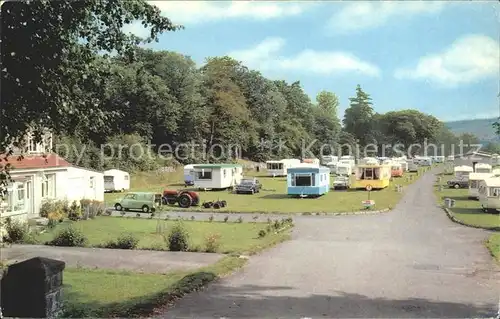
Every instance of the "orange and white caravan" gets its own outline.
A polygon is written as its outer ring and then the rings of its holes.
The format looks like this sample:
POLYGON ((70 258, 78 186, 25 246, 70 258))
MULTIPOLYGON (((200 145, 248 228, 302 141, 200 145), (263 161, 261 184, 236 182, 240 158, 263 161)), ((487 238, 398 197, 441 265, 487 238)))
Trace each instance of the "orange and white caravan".
POLYGON ((403 169, 402 164, 397 162, 392 162, 391 165, 391 177, 402 177, 404 172, 403 169))

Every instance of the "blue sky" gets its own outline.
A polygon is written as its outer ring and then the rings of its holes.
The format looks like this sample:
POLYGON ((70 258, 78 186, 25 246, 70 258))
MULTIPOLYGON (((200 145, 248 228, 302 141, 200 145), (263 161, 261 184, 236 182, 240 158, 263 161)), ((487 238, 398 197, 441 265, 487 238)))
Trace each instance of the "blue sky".
MULTIPOLYGON (((185 25, 185 30, 160 35, 160 41, 147 46, 160 50, 171 50, 190 56, 201 65, 206 57, 228 55, 241 61, 250 68, 260 70, 266 77, 300 82, 313 100, 320 90, 328 90, 338 94, 341 103, 339 113, 341 118, 358 83, 372 96, 375 111, 380 112, 410 108, 417 109, 446 121, 499 116, 500 55, 499 51, 500 25, 500 6, 495 2, 448 2, 426 1, 377 2, 345 1, 304 2, 236 1, 213 2, 191 1, 150 1, 175 23, 185 25)), ((144 31, 140 25, 130 25, 128 31, 141 35, 144 31)))

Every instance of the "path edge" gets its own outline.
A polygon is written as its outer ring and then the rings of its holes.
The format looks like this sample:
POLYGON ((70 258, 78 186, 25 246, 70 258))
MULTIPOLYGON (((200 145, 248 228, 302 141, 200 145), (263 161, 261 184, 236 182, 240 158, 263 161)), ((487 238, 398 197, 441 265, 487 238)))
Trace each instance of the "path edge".
POLYGON ((441 207, 445 212, 448 218, 452 221, 458 224, 468 227, 472 228, 481 229, 489 231, 500 232, 500 227, 489 227, 485 226, 471 225, 464 222, 457 218, 451 210, 445 207, 441 207))

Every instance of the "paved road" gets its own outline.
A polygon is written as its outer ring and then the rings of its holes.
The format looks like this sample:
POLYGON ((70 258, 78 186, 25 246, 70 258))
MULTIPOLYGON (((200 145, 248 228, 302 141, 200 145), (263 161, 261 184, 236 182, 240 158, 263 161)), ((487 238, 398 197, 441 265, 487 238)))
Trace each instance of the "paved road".
POLYGON ((166 318, 272 318, 327 317, 361 318, 365 317, 406 318, 455 318, 496 316, 500 292, 499 269, 493 262, 482 242, 489 235, 485 231, 468 228, 452 223, 435 203, 431 187, 436 177, 428 173, 407 189, 405 196, 393 212, 379 215, 326 217, 318 216, 295 218, 297 226, 292 240, 262 254, 251 258, 248 265, 243 270, 210 286, 204 291, 187 296, 162 315, 166 318))
POLYGON ((9 248, 2 248, 1 252, 2 258, 8 262, 20 261, 35 257, 43 257, 56 259, 65 261, 68 267, 75 267, 79 266, 89 268, 94 268, 117 269, 151 273, 164 273, 174 270, 189 270, 207 266, 218 261, 223 255, 218 254, 153 251, 137 250, 104 249, 90 248, 64 247, 58 247, 38 245, 14 245, 9 248))

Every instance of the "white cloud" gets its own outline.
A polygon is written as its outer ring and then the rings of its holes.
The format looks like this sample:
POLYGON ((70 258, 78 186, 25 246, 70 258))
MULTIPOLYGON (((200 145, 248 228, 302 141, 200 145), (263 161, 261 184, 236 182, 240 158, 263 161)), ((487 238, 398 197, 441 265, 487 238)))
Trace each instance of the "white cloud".
POLYGON ((475 35, 473 34, 464 36, 458 39, 448 48, 441 53, 425 56, 421 58, 416 66, 412 68, 402 68, 395 71, 395 77, 399 79, 410 79, 431 81, 444 86, 453 87, 459 85, 473 83, 486 78, 500 76, 500 54, 499 43, 492 38, 482 35, 475 35))
POLYGON ((363 61, 349 53, 338 51, 316 51, 308 49, 302 51, 295 55, 287 56, 281 56, 280 54, 286 43, 283 38, 270 38, 266 39, 252 49, 234 51, 227 54, 228 55, 243 62, 246 66, 262 71, 281 70, 308 72, 325 75, 349 72, 355 72, 372 76, 380 76, 380 71, 378 67, 368 62, 363 61))
POLYGON ((441 11, 447 2, 435 1, 372 1, 368 2, 362 1, 354 1, 345 6, 339 11, 332 16, 327 26, 328 31, 339 33, 345 33, 382 26, 394 18, 395 22, 406 17, 417 15, 437 13, 441 11))
POLYGON ((227 19, 246 19, 265 20, 297 15, 301 14, 310 3, 286 1, 191 1, 147 1, 158 7, 164 15, 171 19, 175 24, 197 24, 211 21, 227 19))

